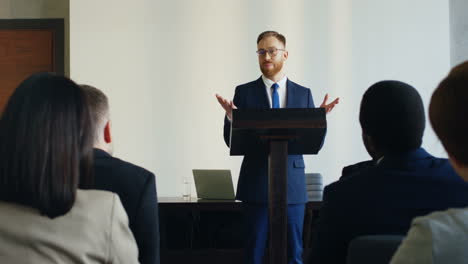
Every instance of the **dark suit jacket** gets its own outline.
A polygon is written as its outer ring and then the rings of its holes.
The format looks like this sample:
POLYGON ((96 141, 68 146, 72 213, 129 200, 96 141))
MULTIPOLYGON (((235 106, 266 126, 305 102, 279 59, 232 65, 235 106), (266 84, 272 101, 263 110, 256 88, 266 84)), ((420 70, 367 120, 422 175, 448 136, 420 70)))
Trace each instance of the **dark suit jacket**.
MULTIPOLYGON (((237 188, 236 199, 246 202, 265 204, 268 202, 268 153, 265 147, 258 144, 252 144, 251 151, 245 155, 241 167, 237 188)), ((236 87, 234 98, 234 104, 240 109, 266 109, 270 108, 266 90, 263 80, 260 78, 256 80, 236 87)), ((288 204, 294 204, 305 203, 307 199, 306 189, 305 185, 304 162, 302 155, 288 155, 288 188, 287 200, 288 204)), ((286 108, 313 108, 314 104, 310 89, 301 86, 287 79, 287 90, 286 108)), ((231 122, 225 117, 224 128, 224 140, 229 147, 230 137, 230 130, 231 122)))
POLYGON ((367 161, 363 161, 352 165, 346 166, 342 169, 342 176, 340 177, 340 181, 341 180, 348 177, 349 176, 376 165, 374 160, 369 160, 367 161))
POLYGON ((139 254, 139 260, 141 264, 154 264, 159 263, 160 254, 158 208, 155 180, 154 174, 142 168, 114 157, 102 150, 98 149, 94 149, 94 168, 95 188, 101 190, 107 190, 118 194, 124 207, 129 219, 129 225, 137 243, 139 254))
POLYGON ((350 241, 357 236, 377 234, 390 234, 405 235, 413 218, 417 216, 421 216, 437 210, 444 210, 450 207, 464 207, 468 205, 468 185, 454 172, 447 159, 436 158, 427 153, 424 149, 420 148, 398 156, 386 156, 375 166, 366 166, 360 171, 327 186, 324 191, 324 198, 317 225, 313 230, 311 254, 311 263, 346 263, 347 248, 350 241))

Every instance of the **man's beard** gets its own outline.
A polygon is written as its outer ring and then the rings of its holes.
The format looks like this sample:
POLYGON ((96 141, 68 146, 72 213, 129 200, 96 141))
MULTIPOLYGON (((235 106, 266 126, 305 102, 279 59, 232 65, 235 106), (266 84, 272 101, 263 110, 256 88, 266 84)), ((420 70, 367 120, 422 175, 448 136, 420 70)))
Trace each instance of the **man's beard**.
POLYGON ((271 77, 275 75, 281 71, 283 66, 283 62, 281 61, 279 62, 272 62, 272 63, 274 67, 270 68, 267 68, 262 65, 260 65, 261 72, 262 72, 265 77, 271 77))

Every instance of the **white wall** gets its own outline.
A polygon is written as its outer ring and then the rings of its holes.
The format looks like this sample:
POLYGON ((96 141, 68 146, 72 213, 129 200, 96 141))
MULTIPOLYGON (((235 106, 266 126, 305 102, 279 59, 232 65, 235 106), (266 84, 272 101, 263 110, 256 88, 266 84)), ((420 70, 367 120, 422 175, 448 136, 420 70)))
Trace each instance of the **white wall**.
POLYGON ((464 61, 468 60, 468 20, 466 15, 468 8, 468 0, 450 0, 450 23, 451 57, 451 61, 452 67, 464 61))
MULTIPOLYGON (((182 190, 182 176, 191 175, 191 168, 230 168, 237 179, 241 158, 229 156, 222 137, 223 112, 215 100, 215 92, 231 98, 237 85, 260 77, 256 54, 256 37, 262 31, 272 29, 285 34, 290 57, 285 67, 291 79, 312 89, 316 104, 320 104, 325 93, 341 97, 341 102, 328 117, 329 130, 324 148, 318 156, 306 157, 307 171, 323 173, 327 183, 339 178, 342 166, 369 158, 361 142, 358 115, 360 99, 366 88, 375 82, 384 79, 396 79, 408 82, 418 89, 426 102, 440 79, 448 72, 450 65, 449 28, 449 1, 433 0, 332 0, 298 1, 200 0, 196 1, 178 0, 100 0, 78 0, 70 2, 71 43, 71 77, 81 83, 88 83, 102 89, 110 97, 117 156, 148 168, 156 173, 159 196, 179 195, 182 190)), ((444 153, 428 124, 423 146, 438 155, 444 153)))

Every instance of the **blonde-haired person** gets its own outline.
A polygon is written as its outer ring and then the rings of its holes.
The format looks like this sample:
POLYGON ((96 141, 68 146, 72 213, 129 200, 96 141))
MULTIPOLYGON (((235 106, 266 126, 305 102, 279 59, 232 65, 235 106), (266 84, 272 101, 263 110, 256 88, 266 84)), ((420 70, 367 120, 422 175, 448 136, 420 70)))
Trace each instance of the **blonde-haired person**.
POLYGON ((141 167, 113 156, 113 140, 111 126, 109 103, 107 96, 101 90, 89 85, 80 85, 88 98, 88 105, 91 115, 94 139, 93 150, 93 169, 94 182, 93 189, 109 191, 118 194, 129 218, 129 226, 135 238, 138 247, 139 255, 139 260, 141 264, 160 264, 160 246, 158 206, 155 175, 151 172, 141 167))

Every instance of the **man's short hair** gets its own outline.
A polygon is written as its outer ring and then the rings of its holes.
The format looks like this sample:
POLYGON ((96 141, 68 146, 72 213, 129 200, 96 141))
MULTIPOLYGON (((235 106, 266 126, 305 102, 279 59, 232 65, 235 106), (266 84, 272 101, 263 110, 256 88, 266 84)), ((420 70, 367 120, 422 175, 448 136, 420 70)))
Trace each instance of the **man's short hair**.
POLYGON ((90 110, 92 126, 92 134, 94 137, 95 142, 98 140, 101 132, 99 127, 104 120, 108 118, 109 112, 109 105, 107 96, 100 90, 92 86, 88 85, 80 85, 87 97, 88 105, 90 110))
POLYGON ((267 37, 274 37, 278 39, 285 47, 286 45, 286 38, 281 34, 275 31, 265 31, 260 34, 257 39, 257 44, 263 39, 267 37))
POLYGON ((452 69, 448 76, 439 84, 432 96, 429 107, 429 116, 431 124, 437 136, 438 136, 447 152, 456 160, 465 165, 468 165, 468 123, 467 119, 468 115, 468 60, 452 69))
POLYGON ((374 83, 364 94, 361 102, 360 111, 360 121, 364 134, 370 136, 375 144, 384 154, 401 153, 421 146, 425 125, 425 117, 422 99, 416 89, 410 85, 403 82, 390 80, 374 83))

